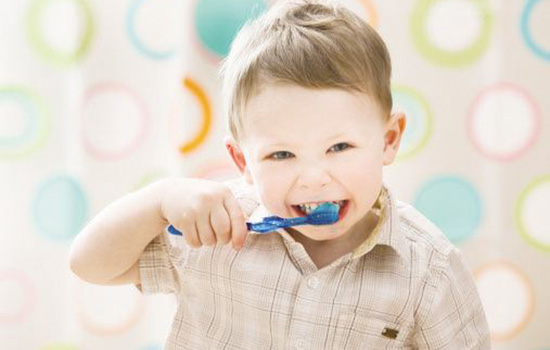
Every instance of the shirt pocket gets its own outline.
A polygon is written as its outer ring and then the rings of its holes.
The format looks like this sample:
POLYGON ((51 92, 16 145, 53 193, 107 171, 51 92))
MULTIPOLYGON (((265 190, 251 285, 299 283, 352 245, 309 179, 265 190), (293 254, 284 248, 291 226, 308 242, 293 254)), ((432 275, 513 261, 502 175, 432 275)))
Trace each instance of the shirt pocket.
POLYGON ((411 326, 407 324, 402 324, 367 315, 350 312, 339 314, 332 349, 409 349, 408 343, 411 326))

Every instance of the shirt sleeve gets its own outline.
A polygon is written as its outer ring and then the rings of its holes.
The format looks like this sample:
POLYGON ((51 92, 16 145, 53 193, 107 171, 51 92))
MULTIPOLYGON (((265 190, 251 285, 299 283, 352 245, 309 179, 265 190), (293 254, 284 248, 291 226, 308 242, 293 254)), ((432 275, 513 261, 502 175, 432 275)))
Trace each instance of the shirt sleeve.
POLYGON ((454 248, 448 256, 447 260, 438 267, 434 268, 427 281, 427 285, 421 300, 418 315, 418 322, 414 338, 418 350, 445 350, 467 349, 472 350, 491 350, 490 335, 485 315, 473 277, 466 265, 458 249, 454 248))
MULTIPOLYGON (((136 288, 145 295, 157 293, 179 293, 180 289, 184 265, 187 261, 188 254, 192 250, 185 242, 183 237, 179 236, 172 236, 164 231, 148 244, 139 259, 139 271, 141 284, 135 284, 136 288)), ((246 184, 244 178, 240 177, 223 181, 230 189, 237 200, 246 216, 250 216, 258 204, 252 188, 246 184)))
POLYGON ((185 259, 181 247, 176 247, 171 241, 166 232, 163 232, 148 244, 139 259, 139 270, 141 283, 135 287, 145 295, 157 293, 178 293, 180 289, 180 272, 185 259))

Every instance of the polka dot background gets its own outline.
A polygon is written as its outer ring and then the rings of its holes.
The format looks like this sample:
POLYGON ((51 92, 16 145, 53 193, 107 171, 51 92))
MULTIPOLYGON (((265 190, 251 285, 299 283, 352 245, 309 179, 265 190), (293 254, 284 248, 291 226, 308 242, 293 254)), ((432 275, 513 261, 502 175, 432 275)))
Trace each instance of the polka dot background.
MULTIPOLYGON (((33 0, 0 2, 0 199, 0 238, 0 349, 78 350, 88 348, 162 350, 176 305, 172 295, 143 296, 132 286, 104 287, 85 283, 71 273, 67 264, 71 244, 85 224, 114 199, 168 176, 189 176, 221 181, 240 175, 222 145, 225 133, 218 68, 239 28, 280 0, 195 0, 180 2, 169 0, 130 0, 106 5, 98 0, 33 0)), ((550 0, 338 0, 372 25, 382 35, 392 56, 394 110, 407 114, 407 126, 396 162, 385 169, 385 180, 399 199, 410 203, 431 220, 451 242, 460 248, 472 269, 486 313, 495 349, 550 350, 550 334, 546 329, 550 319, 550 283, 545 275, 550 265, 550 226, 548 211, 550 200, 550 100, 547 93, 550 76, 550 0)))

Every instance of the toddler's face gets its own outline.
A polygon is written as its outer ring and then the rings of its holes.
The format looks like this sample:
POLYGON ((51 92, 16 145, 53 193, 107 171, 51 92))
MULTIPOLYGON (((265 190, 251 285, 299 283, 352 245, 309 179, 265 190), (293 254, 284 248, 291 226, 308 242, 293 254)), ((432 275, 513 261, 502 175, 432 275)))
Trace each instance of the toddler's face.
POLYGON ((245 108, 246 138, 240 147, 246 164, 241 167, 248 183, 253 184, 262 203, 272 214, 284 217, 296 217, 302 215, 296 205, 313 202, 336 201, 346 201, 339 213, 340 219, 336 224, 324 226, 298 226, 294 228, 308 238, 319 241, 330 240, 345 236, 352 229, 360 229, 361 223, 376 200, 382 186, 382 167, 394 160, 392 155, 385 155, 385 139, 386 127, 377 103, 365 94, 353 93, 338 89, 313 90, 293 85, 267 85, 261 92, 250 99, 245 108))

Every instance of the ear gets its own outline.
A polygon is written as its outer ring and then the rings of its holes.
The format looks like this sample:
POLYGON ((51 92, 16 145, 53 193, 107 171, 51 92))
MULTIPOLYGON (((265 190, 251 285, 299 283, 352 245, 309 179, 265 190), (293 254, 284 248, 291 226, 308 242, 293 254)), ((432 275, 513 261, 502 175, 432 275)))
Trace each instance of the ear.
POLYGON ((244 154, 241 148, 237 142, 230 136, 226 136, 224 139, 224 144, 230 155, 233 161, 236 165, 240 172, 245 178, 246 182, 251 185, 254 184, 248 167, 246 161, 244 154))
POLYGON ((399 149, 400 143, 406 127, 406 117, 404 113, 399 112, 391 115, 391 116, 386 125, 384 138, 385 142, 383 160, 383 165, 387 165, 391 164, 394 160, 399 149))

